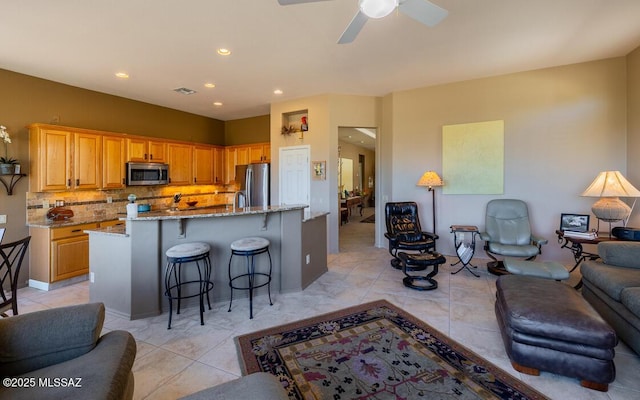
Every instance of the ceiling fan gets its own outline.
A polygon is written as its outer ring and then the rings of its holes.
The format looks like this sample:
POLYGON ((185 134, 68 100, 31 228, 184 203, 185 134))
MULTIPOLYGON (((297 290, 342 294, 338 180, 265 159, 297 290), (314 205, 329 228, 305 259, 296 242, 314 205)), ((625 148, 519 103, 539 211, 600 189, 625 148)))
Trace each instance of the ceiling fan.
MULTIPOLYGON (((423 24, 431 27, 436 25, 440 22, 448 15, 448 11, 426 0, 358 0, 359 7, 358 11, 339 39, 337 44, 343 44, 352 42, 364 26, 369 18, 381 18, 386 16, 392 12, 396 8, 404 14, 423 24)), ((315 2, 324 1, 328 0, 278 0, 280 5, 288 5, 315 2)))

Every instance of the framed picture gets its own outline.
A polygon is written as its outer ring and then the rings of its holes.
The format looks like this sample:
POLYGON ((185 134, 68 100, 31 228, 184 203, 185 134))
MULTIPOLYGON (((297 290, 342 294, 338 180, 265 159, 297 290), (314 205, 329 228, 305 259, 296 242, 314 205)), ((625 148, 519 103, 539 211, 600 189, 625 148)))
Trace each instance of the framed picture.
POLYGON ((586 232, 589 230, 589 224, 590 216, 582 214, 575 214, 563 213, 561 215, 560 230, 563 231, 586 232))
POLYGON ((314 180, 326 180, 326 161, 313 161, 312 164, 312 176, 314 180))

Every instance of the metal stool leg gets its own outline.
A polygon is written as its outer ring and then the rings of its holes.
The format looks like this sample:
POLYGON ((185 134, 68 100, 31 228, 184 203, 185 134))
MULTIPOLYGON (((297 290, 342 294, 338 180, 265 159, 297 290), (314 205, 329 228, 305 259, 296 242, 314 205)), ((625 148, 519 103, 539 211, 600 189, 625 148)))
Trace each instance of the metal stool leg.
POLYGON ((267 287, 268 289, 268 293, 270 304, 271 307, 273 305, 270 292, 270 284, 272 276, 272 261, 271 257, 270 252, 267 248, 267 252, 269 259, 269 270, 268 283, 267 287))
POLYGON ((233 256, 234 254, 232 250, 232 253, 230 257, 228 269, 229 280, 230 294, 230 302, 228 312, 232 311, 231 310, 233 298, 233 291, 234 289, 232 284, 231 267, 233 256))

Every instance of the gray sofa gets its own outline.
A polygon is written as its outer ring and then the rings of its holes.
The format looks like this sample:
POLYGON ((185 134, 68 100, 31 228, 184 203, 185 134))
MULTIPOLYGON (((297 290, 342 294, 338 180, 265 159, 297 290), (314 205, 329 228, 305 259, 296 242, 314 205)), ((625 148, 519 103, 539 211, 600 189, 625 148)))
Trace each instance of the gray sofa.
POLYGON ((133 397, 134 380, 132 368, 136 353, 136 344, 131 334, 125 331, 111 331, 100 337, 106 311, 102 302, 46 310, 0 319, 0 374, 4 382, 0 387, 0 399, 73 399, 110 400, 129 399, 133 397))
POLYGON ((288 400, 289 398, 285 389, 276 376, 265 372, 257 372, 192 394, 180 399, 183 400, 236 400, 240 399, 261 400, 288 400))
POLYGON ((597 261, 584 261, 581 265, 581 269, 583 286, 582 293, 584 297, 612 327, 618 336, 622 340, 637 353, 640 354, 640 242, 611 241, 598 243, 598 253, 601 259, 597 261))

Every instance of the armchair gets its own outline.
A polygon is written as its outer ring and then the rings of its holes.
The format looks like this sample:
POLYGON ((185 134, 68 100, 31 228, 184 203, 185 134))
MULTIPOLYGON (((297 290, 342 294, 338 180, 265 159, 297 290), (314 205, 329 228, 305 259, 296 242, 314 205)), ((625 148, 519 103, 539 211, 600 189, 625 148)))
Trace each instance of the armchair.
POLYGON ((92 303, 51 309, 0 319, 0 374, 1 378, 14 377, 34 380, 35 384, 21 385, 13 387, 0 387, 0 399, 99 399, 110 400, 129 399, 133 397, 134 380, 132 369, 136 353, 136 343, 131 334, 125 331, 112 331, 100 336, 106 312, 103 303, 92 303), (51 382, 51 386, 37 384, 40 382, 51 382))
POLYGON ((397 255, 398 250, 407 250, 421 253, 425 253, 435 251, 437 234, 422 231, 419 218, 417 204, 414 202, 390 202, 385 204, 385 215, 387 232, 384 234, 389 243, 389 252, 392 256, 391 265, 397 269, 401 269, 401 262, 397 255))
POLYGON ((541 246, 548 243, 547 239, 533 235, 530 226, 527 204, 521 200, 511 199, 495 199, 487 203, 485 221, 485 232, 480 232, 480 237, 485 243, 484 249, 486 253, 492 260, 487 265, 489 272, 498 275, 506 274, 502 261, 495 256, 514 257, 520 257, 532 261, 541 251, 541 246))

